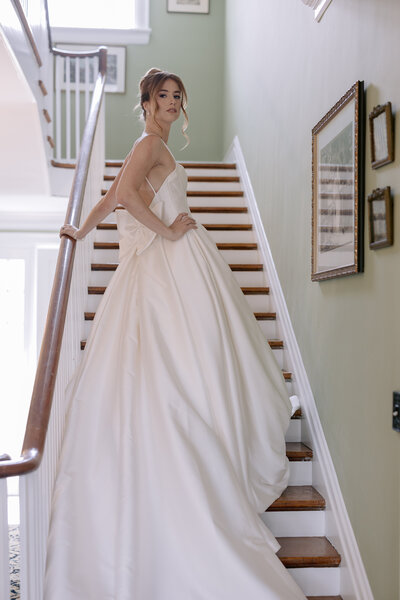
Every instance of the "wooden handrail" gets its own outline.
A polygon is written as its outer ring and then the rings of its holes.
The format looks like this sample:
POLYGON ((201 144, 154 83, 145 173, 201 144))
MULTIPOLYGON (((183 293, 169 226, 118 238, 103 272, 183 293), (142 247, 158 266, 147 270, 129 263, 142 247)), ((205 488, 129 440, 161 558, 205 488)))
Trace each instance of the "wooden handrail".
MULTIPOLYGON (((40 464, 43 454, 50 415, 64 328, 74 260, 76 241, 63 235, 61 240, 53 286, 46 323, 27 422, 24 440, 20 458, 0 461, 0 477, 21 475, 36 469, 40 464)), ((90 109, 84 132, 66 215, 65 223, 79 226, 90 160, 104 89, 106 77, 107 49, 102 47, 97 50, 99 57, 99 71, 94 90, 90 109)))
MULTIPOLYGON (((28 39, 38 65, 40 68, 42 65, 42 61, 40 56, 39 51, 34 38, 32 30, 28 22, 23 8, 19 0, 11 0, 20 22, 28 39)), ((46 9, 47 7, 47 1, 46 3, 46 9)))

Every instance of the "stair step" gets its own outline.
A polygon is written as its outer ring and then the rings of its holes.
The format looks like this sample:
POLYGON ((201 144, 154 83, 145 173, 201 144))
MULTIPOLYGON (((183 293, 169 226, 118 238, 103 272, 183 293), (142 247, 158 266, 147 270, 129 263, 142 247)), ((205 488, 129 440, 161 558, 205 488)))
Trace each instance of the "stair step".
MULTIPOLYGON (((189 190, 185 193, 187 197, 219 197, 217 198, 226 197, 243 197, 245 192, 238 190, 240 191, 224 190, 205 190, 197 191, 189 190)), ((104 196, 108 191, 108 189, 103 188, 100 193, 104 196)))
MULTIPOLYGON (((274 312, 270 313, 254 313, 255 318, 258 320, 276 320, 276 314, 277 313, 274 312)), ((94 319, 96 313, 88 311, 84 313, 84 317, 86 321, 90 321, 94 319)))
POLYGON ((276 320, 276 312, 255 312, 254 314, 257 320, 263 321, 264 320, 276 320))
POLYGON ((277 540, 281 547, 277 554, 284 566, 288 568, 327 567, 339 567, 341 560, 340 555, 326 537, 278 537, 277 540))
MULTIPOLYGON (((221 250, 253 250, 257 249, 257 243, 217 243, 217 248, 221 250)), ((101 250, 119 250, 119 242, 94 242, 94 249, 101 250)))
MULTIPOLYGON (((196 163, 182 162, 181 164, 186 168, 196 168, 203 169, 201 168, 208 169, 236 169, 236 163, 196 163)), ((121 167, 124 161, 116 160, 105 160, 105 167, 121 167)))
MULTIPOLYGON (((268 340, 269 346, 273 349, 282 349, 283 347, 283 342, 279 340, 268 340)), ((81 342, 81 350, 85 349, 86 341, 84 340, 82 341, 81 342)), ((299 454, 299 458, 294 458, 290 460, 303 460, 303 459, 299 454)), ((296 452, 292 452, 292 456, 297 456, 296 452)))
MULTIPOLYGON (((249 231, 253 229, 252 224, 222 224, 216 223, 214 224, 204 224, 205 229, 212 231, 224 231, 228 230, 233 231, 249 231)), ((98 230, 117 230, 117 225, 114 223, 100 223, 96 226, 98 230)))
MULTIPOLYGON (((246 295, 253 295, 262 294, 269 295, 269 287, 242 287, 242 292, 246 295)), ((88 286, 88 294, 93 295, 104 294, 105 290, 106 290, 106 286, 88 286)))
MULTIPOLYGON (((230 264, 231 271, 263 271, 263 264, 230 264)), ((119 265, 115 263, 92 263, 91 268, 92 271, 115 271, 119 265)))
POLYGON ((51 123, 52 120, 48 111, 44 107, 43 112, 43 113, 45 120, 48 122, 46 123, 51 123))
POLYGON ((266 512, 277 511, 283 511, 324 510, 326 507, 326 502, 322 495, 312 486, 288 486, 279 498, 268 508, 266 512))
POLYGON ((43 81, 42 80, 38 80, 38 84, 40 88, 43 95, 44 96, 46 96, 48 93, 45 85, 43 81))
MULTIPOLYGON (((234 214, 243 213, 247 213, 248 211, 247 207, 241 206, 192 206, 188 209, 193 213, 236 213, 234 214)), ((125 210, 124 206, 118 206, 114 209, 114 213, 117 210, 125 210)))
MULTIPOLYGON (((205 182, 218 183, 230 183, 234 182, 236 183, 240 182, 240 177, 236 176, 188 176, 188 182, 196 182, 201 183, 205 182)), ((104 181, 114 181, 117 175, 104 174, 104 181)))
POLYGON ((301 442, 286 442, 286 451, 289 461, 310 461, 313 456, 313 450, 301 442))

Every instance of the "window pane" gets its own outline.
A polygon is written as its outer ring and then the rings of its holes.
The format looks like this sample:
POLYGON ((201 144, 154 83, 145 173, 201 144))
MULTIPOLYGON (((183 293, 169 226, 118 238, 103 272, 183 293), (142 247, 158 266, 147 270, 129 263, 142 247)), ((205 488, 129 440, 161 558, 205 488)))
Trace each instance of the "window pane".
POLYGON ((62 27, 82 28, 125 29, 131 29, 135 27, 135 0, 114 0, 110 5, 110 0, 72 0, 49 0, 49 13, 51 26, 62 27))

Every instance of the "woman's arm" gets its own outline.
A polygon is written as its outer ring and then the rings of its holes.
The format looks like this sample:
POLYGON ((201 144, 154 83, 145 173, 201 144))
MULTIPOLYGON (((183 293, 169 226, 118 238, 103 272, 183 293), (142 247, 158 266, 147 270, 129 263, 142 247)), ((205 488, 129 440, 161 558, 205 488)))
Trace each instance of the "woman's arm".
POLYGON ((166 150, 161 140, 154 136, 148 136, 141 141, 134 149, 127 163, 116 189, 116 195, 117 203, 125 207, 137 220, 156 233, 170 240, 176 240, 183 236, 190 229, 197 228, 195 220, 186 213, 180 213, 175 220, 170 226, 166 226, 151 210, 143 200, 139 192, 140 189, 145 180, 147 174, 154 166, 162 164, 162 152, 166 150))
POLYGON ((77 228, 71 225, 65 225, 60 228, 60 237, 66 235, 75 239, 83 239, 91 229, 97 226, 106 216, 112 212, 117 204, 115 192, 119 181, 132 152, 131 150, 125 159, 124 162, 110 188, 100 201, 95 205, 80 228, 77 228))
POLYGON ((124 163, 112 185, 104 197, 94 207, 81 227, 78 229, 70 225, 63 226, 60 231, 60 236, 67 235, 75 239, 82 239, 87 233, 107 216, 119 203, 123 206, 139 221, 153 231, 166 238, 172 240, 178 239, 190 229, 197 228, 195 220, 186 213, 179 213, 175 220, 170 226, 166 226, 150 209, 145 203, 139 194, 139 190, 151 168, 159 163, 160 155, 163 148, 162 142, 155 137, 149 136, 140 142, 140 148, 134 147, 125 159, 124 163))

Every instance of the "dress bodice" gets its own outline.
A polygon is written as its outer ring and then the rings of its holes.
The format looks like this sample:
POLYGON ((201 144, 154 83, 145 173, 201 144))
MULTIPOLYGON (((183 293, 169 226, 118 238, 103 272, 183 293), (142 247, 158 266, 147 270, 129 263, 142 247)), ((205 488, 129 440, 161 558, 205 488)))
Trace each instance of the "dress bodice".
MULTIPOLYGON (((163 223, 169 226, 180 212, 190 212, 186 197, 187 177, 184 167, 180 164, 176 163, 175 169, 167 176, 159 189, 155 194, 153 199, 149 207, 163 223)), ((125 209, 119 209, 116 211, 117 217, 117 225, 120 238, 120 260, 133 252, 138 255, 142 253, 154 240, 157 234, 144 225, 125 209)))

